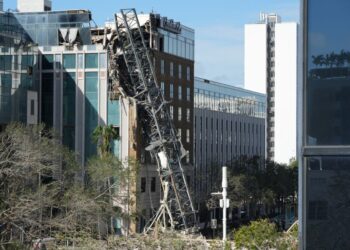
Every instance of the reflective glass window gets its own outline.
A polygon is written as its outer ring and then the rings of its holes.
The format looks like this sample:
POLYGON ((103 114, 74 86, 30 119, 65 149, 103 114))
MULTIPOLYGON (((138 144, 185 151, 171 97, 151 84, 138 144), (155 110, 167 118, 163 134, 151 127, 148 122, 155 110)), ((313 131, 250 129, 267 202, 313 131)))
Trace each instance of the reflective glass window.
POLYGON ((170 107, 170 116, 172 120, 174 117, 174 109, 172 105, 170 107))
POLYGON ((162 80, 161 85, 161 89, 164 96, 165 94, 165 84, 162 80))
POLYGON ((350 32, 348 28, 350 21, 350 1, 346 0, 341 0, 334 2, 327 0, 308 0, 307 55, 307 72, 306 93, 307 97, 306 110, 306 136, 305 140, 308 145, 349 145, 350 143, 350 78, 350 32))
POLYGON ((190 73, 190 67, 188 66, 187 65, 186 74, 187 78, 186 76, 187 81, 190 81, 190 77, 191 79, 190 75, 191 71, 190 73))
POLYGON ((28 67, 32 67, 34 64, 34 56, 32 55, 22 55, 21 68, 23 70, 28 70, 28 67))
POLYGON ((98 54, 96 53, 87 53, 89 54, 85 54, 85 68, 89 69, 94 68, 98 68, 98 54))
POLYGON ((107 68, 107 57, 106 53, 103 53, 99 54, 100 59, 99 60, 100 64, 100 68, 103 69, 107 68))
POLYGON ((63 76, 63 144, 72 150, 76 149, 75 148, 75 102, 76 90, 75 77, 75 73, 69 73, 65 72, 63 76))
POLYGON ((159 62, 161 62, 161 74, 164 74, 165 73, 164 70, 165 69, 164 60, 163 59, 159 62))
POLYGON ((350 245, 350 238, 348 237, 350 229, 349 205, 350 200, 349 196, 350 192, 350 157, 315 157, 305 158, 306 168, 306 249, 348 249, 350 245))
POLYGON ((191 92, 190 87, 187 87, 186 89, 186 93, 187 101, 190 101, 191 97, 191 92))
POLYGON ((170 76, 174 76, 174 66, 173 62, 170 62, 170 76))
POLYGON ((0 55, 0 70, 5 71, 10 71, 12 68, 12 56, 10 55, 0 55))
POLYGON ((76 54, 64 54, 63 57, 63 67, 66 69, 75 69, 76 67, 76 54))
POLYGON ((84 59, 84 54, 78 54, 78 67, 79 69, 83 69, 84 67, 84 61, 83 57, 84 59))
POLYGON ((92 134, 94 130, 98 124, 98 72, 86 72, 85 75, 85 159, 87 159, 95 154, 96 154, 96 145, 92 141, 92 134))
POLYGON ((45 70, 52 70, 54 66, 53 65, 54 58, 53 55, 43 55, 42 58, 42 69, 45 70))
POLYGON ((54 81, 53 74, 51 73, 43 73, 42 76, 42 92, 41 99, 42 97, 41 106, 41 118, 42 122, 46 124, 47 126, 52 127, 53 125, 53 95, 54 81))
POLYGON ((174 96, 174 86, 171 82, 170 87, 170 98, 173 98, 174 96))

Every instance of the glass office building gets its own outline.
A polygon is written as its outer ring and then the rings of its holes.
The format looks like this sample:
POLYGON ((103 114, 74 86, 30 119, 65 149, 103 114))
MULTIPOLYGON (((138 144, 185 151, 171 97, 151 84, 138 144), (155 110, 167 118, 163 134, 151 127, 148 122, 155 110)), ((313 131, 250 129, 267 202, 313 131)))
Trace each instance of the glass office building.
POLYGON ((197 108, 234 114, 239 114, 246 115, 258 118, 266 118, 266 95, 240 88, 196 77, 195 80, 194 99, 195 97, 194 107, 197 108))
POLYGON ((300 60, 304 61, 298 92, 298 115, 299 119, 298 127, 300 174, 300 201, 299 199, 301 249, 350 249, 350 214, 350 125, 350 32, 348 28, 350 21, 350 2, 346 0, 331 1, 327 0, 304 0, 302 5, 303 11, 303 50, 300 60))
MULTIPOLYGON (((96 144, 92 143, 91 134, 98 125, 110 124, 119 129, 120 123, 119 100, 108 100, 107 50, 100 44, 92 44, 90 30, 91 12, 83 10, 71 10, 69 11, 35 12, 0 12, 0 130, 11 122, 17 121, 27 124, 45 123, 48 127, 53 127, 62 139, 63 144, 76 152, 78 162, 84 165, 87 159, 96 153, 96 144)), ((119 141, 113 141, 113 148, 115 155, 120 156, 119 141)))

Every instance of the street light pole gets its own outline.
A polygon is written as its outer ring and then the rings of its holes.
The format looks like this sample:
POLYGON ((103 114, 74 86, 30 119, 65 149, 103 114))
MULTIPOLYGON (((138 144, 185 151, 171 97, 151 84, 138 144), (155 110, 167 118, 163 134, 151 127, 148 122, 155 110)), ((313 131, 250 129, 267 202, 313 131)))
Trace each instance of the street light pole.
POLYGON ((227 180, 227 168, 228 167, 224 166, 222 168, 222 192, 211 193, 211 195, 216 196, 222 196, 222 199, 220 199, 220 207, 224 208, 223 209, 223 220, 222 218, 223 223, 222 228, 223 226, 223 242, 226 242, 227 238, 226 233, 227 235, 227 209, 229 206, 229 201, 227 198, 227 189, 228 185, 227 180))
POLYGON ((227 168, 228 167, 224 166, 222 168, 222 188, 223 208, 223 241, 225 242, 227 239, 226 233, 227 233, 227 196, 227 168))

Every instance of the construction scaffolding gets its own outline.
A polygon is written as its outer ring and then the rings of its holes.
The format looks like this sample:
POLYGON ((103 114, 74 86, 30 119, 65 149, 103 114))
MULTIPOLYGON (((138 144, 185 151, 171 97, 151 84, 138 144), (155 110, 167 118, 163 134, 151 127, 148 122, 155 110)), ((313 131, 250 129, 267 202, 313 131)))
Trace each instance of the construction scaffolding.
POLYGON ((117 35, 114 39, 110 39, 108 46, 110 56, 109 65, 111 84, 110 90, 127 93, 127 96, 135 99, 143 119, 147 119, 147 145, 146 150, 150 152, 152 157, 156 160, 163 193, 160 208, 145 228, 145 233, 150 231, 159 226, 163 229, 170 229, 183 230, 186 232, 192 232, 197 226, 196 213, 192 201, 181 160, 187 153, 184 149, 181 142, 177 136, 177 133, 170 115, 169 108, 165 100, 161 89, 157 81, 155 71, 152 63, 153 59, 150 54, 150 50, 146 45, 143 28, 141 28, 135 9, 123 9, 119 14, 115 15, 115 22, 117 35), (123 64, 126 68, 129 75, 123 76, 118 68, 123 64), (120 78, 129 78, 125 81, 120 78), (119 60, 123 57, 123 63, 119 60), (124 84, 120 84, 123 80, 124 84))

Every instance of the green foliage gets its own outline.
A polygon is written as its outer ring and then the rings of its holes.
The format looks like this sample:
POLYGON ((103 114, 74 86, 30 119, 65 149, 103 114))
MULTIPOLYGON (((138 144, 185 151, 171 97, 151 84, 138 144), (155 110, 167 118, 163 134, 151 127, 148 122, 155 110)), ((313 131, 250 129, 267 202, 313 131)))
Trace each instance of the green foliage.
MULTIPOLYGON (((298 186, 297 183, 298 170, 296 161, 291 161, 290 165, 279 164, 271 161, 266 161, 257 157, 247 158, 249 157, 241 157, 228 165, 228 197, 233 207, 242 207, 242 205, 251 205, 250 214, 254 220, 256 215, 255 209, 258 207, 258 204, 262 204, 277 208, 282 212, 287 201, 293 204, 296 200, 296 195, 298 186)), ((214 184, 212 192, 220 190, 221 182, 221 178, 219 177, 214 184)))
POLYGON ((119 139, 119 136, 113 125, 108 125, 110 126, 97 126, 93 132, 92 137, 93 141, 98 144, 98 149, 99 153, 102 158, 108 155, 111 151, 111 141, 114 140, 119 139))
POLYGON ((297 235, 298 229, 296 225, 289 233, 281 232, 283 233, 278 232, 275 224, 270 222, 265 219, 251 222, 248 226, 243 226, 233 233, 236 249, 264 249, 293 250, 298 250, 298 240, 297 235))
POLYGON ((251 222, 248 226, 243 226, 236 231, 234 231, 234 238, 235 244, 238 249, 244 248, 251 249, 268 249, 274 247, 274 243, 278 237, 278 233, 275 224, 269 223, 269 220, 260 220, 251 222))

